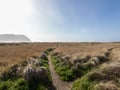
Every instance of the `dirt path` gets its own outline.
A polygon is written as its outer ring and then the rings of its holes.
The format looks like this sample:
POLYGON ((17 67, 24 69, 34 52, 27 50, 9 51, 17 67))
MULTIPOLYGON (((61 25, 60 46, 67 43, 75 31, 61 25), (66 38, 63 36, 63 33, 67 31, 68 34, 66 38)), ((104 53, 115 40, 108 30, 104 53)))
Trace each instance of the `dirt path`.
POLYGON ((55 88, 55 90, 71 90, 72 84, 73 83, 68 82, 70 83, 62 81, 58 75, 56 73, 54 69, 54 66, 52 64, 50 55, 48 56, 49 62, 49 67, 52 78, 53 84, 55 88))

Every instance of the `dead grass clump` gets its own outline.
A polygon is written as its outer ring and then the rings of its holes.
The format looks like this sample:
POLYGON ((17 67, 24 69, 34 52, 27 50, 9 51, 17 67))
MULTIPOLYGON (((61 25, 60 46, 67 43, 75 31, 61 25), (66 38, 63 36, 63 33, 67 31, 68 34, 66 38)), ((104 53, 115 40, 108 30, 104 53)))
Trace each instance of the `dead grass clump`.
POLYGON ((84 63, 88 61, 91 57, 87 55, 85 56, 76 56, 72 58, 72 62, 73 64, 80 63, 84 63))
POLYGON ((28 59, 27 60, 27 64, 29 64, 33 65, 38 66, 42 65, 42 61, 41 63, 38 59, 34 58, 30 58, 28 59))
POLYGON ((91 57, 91 59, 88 59, 90 60, 82 65, 87 69, 90 69, 98 65, 99 63, 100 65, 100 60, 96 57, 91 57))
POLYGON ((46 60, 48 60, 47 55, 44 53, 43 53, 40 58, 46 60))
POLYGON ((94 72, 90 74, 88 78, 89 81, 100 81, 104 79, 104 75, 102 73, 98 72, 94 72))
POLYGON ((66 61, 70 60, 70 56, 68 55, 66 55, 62 57, 63 61, 65 60, 66 61))
POLYGON ((24 78, 29 82, 33 80, 34 82, 34 75, 36 71, 35 67, 34 67, 30 65, 28 65, 24 70, 24 78))
POLYGON ((56 56, 59 55, 59 52, 52 52, 52 56, 56 56))
POLYGON ((80 69, 83 68, 83 65, 79 63, 76 63, 75 66, 76 69, 80 69))
POLYGON ((40 67, 36 69, 36 77, 35 75, 37 81, 39 79, 40 80, 41 79, 45 79, 47 76, 48 72, 47 68, 43 67, 40 67))
POLYGON ((43 67, 36 68, 35 66, 29 65, 25 68, 24 73, 24 77, 28 82, 37 81, 47 78, 47 71, 48 73, 47 68, 43 67))
POLYGON ((110 53, 110 51, 107 51, 103 54, 108 57, 109 57, 110 53))
POLYGON ((23 67, 27 66, 28 63, 27 60, 24 60, 19 63, 21 67, 23 67))
POLYGON ((108 83, 100 83, 96 85, 95 86, 95 90, 119 90, 117 86, 110 82, 108 83))
POLYGON ((17 78, 20 77, 21 77, 21 75, 20 71, 21 67, 20 66, 16 64, 17 65, 12 65, 11 67, 7 68, 2 72, 1 73, 0 78, 2 81, 10 79, 12 79, 12 80, 17 78))
POLYGON ((106 67, 102 69, 102 73, 103 73, 107 76, 105 78, 107 79, 114 80, 118 78, 120 78, 120 63, 116 62, 114 63, 112 63, 107 66, 106 67))
POLYGON ((97 57, 99 57, 97 58, 101 61, 99 62, 102 63, 108 61, 109 59, 107 56, 103 55, 99 56, 95 56, 97 57))
POLYGON ((90 62, 94 62, 96 66, 97 65, 100 64, 100 59, 99 61, 98 57, 93 57, 88 61, 90 62))
POLYGON ((94 67, 95 67, 95 62, 93 60, 92 62, 88 62, 84 64, 83 63, 83 67, 86 69, 84 70, 89 70, 94 67))

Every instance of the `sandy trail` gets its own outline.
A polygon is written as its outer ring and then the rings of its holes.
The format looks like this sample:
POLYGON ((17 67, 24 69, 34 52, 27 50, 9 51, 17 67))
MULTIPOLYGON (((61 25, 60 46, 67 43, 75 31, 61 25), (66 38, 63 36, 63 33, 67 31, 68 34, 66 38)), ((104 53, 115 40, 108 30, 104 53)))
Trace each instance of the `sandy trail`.
POLYGON ((71 90, 72 84, 71 82, 66 82, 62 81, 58 75, 56 73, 54 69, 54 65, 53 67, 50 55, 48 56, 49 62, 49 67, 52 78, 53 84, 55 88, 55 90, 71 90))

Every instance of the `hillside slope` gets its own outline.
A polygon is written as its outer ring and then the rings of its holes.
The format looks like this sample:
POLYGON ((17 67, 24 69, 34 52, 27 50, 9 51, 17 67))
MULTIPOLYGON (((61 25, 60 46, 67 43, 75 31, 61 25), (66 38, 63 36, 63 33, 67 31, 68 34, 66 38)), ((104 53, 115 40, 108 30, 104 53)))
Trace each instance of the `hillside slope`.
POLYGON ((0 37, 0 42, 30 42, 31 40, 27 37, 25 35, 21 35, 9 34, 1 34, 0 37))

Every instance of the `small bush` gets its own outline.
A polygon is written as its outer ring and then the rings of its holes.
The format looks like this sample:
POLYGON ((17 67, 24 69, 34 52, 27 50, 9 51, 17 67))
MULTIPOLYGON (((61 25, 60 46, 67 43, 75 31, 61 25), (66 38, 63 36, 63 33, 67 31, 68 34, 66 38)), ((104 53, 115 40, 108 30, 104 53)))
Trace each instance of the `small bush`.
POLYGON ((88 80, 91 81, 100 81, 104 79, 104 75, 102 73, 96 72, 91 73, 88 77, 88 80))
POLYGON ((43 53, 40 58, 46 60, 48 60, 47 55, 43 53))
POLYGON ((23 78, 20 78, 20 79, 13 81, 7 80, 9 81, 3 81, 0 85, 0 90, 28 90, 28 86, 26 82, 23 78))
POLYGON ((75 78, 73 69, 71 67, 68 63, 66 64, 61 64, 64 62, 61 62, 61 58, 54 56, 56 57, 52 57, 52 62, 54 65, 54 69, 55 69, 57 74, 60 75, 61 79, 64 81, 70 81, 74 79, 75 78))
POLYGON ((53 52, 54 48, 49 48, 45 51, 43 52, 48 55, 49 55, 52 50, 53 52))
POLYGON ((48 69, 49 68, 48 61, 47 61, 43 59, 39 58, 40 63, 41 61, 41 66, 43 66, 47 68, 48 69))
POLYGON ((47 90, 47 88, 41 84, 39 84, 37 90, 47 90))
POLYGON ((88 75, 86 75, 84 76, 76 81, 75 81, 73 85, 72 90, 94 90, 94 85, 98 82, 93 82, 88 80, 88 75))
POLYGON ((82 75, 81 73, 83 73, 82 68, 78 69, 77 68, 73 68, 75 67, 73 66, 68 62, 61 61, 61 58, 58 57, 54 57, 53 59, 52 57, 52 61, 54 65, 54 69, 55 69, 58 75, 60 75, 61 79, 65 81, 71 81, 78 77, 82 75), (63 63, 64 63, 64 64, 63 65, 63 63))
POLYGON ((60 66, 56 68, 56 72, 60 75, 62 80, 66 81, 70 81, 74 79, 75 77, 73 73, 73 71, 70 67, 66 66, 60 66))
POLYGON ((13 82, 13 87, 12 85, 11 90, 28 90, 28 86, 26 81, 25 80, 20 78, 21 79, 18 79, 14 84, 13 82))
POLYGON ((16 71, 13 71, 13 69, 9 68, 7 69, 1 73, 0 78, 2 81, 10 79, 13 80, 17 78, 18 76, 16 71))
POLYGON ((100 61, 100 63, 102 63, 110 60, 109 59, 107 56, 103 55, 99 56, 97 56, 100 61))
POLYGON ((67 81, 71 81, 75 79, 76 78, 80 77, 86 73, 91 69, 85 66, 86 65, 82 66, 84 65, 79 65, 79 63, 76 63, 76 65, 70 63, 68 59, 68 61, 64 60, 61 58, 57 56, 52 56, 52 63, 54 64, 54 68, 56 72, 61 78, 62 80, 67 81))
POLYGON ((12 86, 12 82, 10 81, 4 81, 0 83, 0 90, 10 90, 8 89, 12 86))

